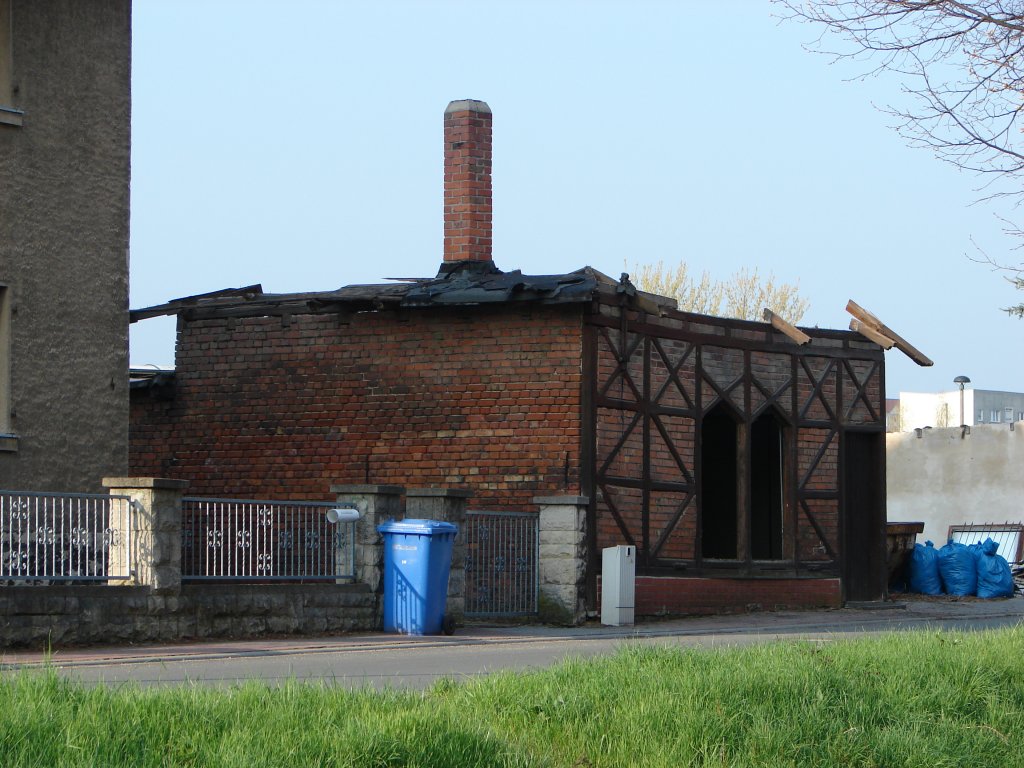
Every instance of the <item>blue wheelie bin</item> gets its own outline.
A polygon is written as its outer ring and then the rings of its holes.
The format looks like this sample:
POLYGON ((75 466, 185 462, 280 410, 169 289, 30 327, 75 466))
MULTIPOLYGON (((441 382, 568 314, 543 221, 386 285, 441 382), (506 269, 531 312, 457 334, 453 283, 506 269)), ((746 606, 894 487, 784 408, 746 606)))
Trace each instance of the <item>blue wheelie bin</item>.
POLYGON ((458 531, 458 526, 446 522, 423 519, 408 519, 401 521, 387 521, 376 528, 384 537, 384 632, 417 635, 450 634, 453 628, 445 613, 453 543, 458 531))

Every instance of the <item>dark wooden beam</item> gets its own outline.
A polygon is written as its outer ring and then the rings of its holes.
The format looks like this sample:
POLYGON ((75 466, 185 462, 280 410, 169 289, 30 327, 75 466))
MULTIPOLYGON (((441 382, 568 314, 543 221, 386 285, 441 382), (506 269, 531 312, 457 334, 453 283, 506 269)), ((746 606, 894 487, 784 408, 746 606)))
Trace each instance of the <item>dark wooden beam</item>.
MULTIPOLYGON (((812 339, 823 338, 866 345, 862 347, 836 346, 823 346, 816 348, 815 344, 795 346, 788 341, 768 342, 761 340, 708 334, 650 323, 630 320, 627 329, 632 333, 648 334, 661 338, 687 341, 692 343, 797 355, 827 358, 873 360, 883 357, 884 352, 876 347, 868 347, 863 337, 859 337, 847 330, 816 331, 812 339)), ((620 325, 618 318, 593 315, 584 322, 597 326, 617 329, 620 325)), ((759 324, 764 333, 764 324, 759 324)))

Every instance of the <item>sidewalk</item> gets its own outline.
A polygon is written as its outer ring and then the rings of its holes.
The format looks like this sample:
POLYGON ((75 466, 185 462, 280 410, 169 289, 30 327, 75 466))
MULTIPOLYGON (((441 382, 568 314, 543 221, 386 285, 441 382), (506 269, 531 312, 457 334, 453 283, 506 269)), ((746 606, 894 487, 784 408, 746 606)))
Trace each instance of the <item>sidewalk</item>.
POLYGON ((503 669, 521 669, 545 666, 570 655, 589 656, 612 652, 626 642, 718 646, 794 638, 830 640, 849 635, 921 628, 972 630, 1016 625, 1024 621, 1024 597, 1004 600, 963 600, 914 598, 881 607, 799 612, 757 613, 647 622, 631 627, 605 627, 595 624, 572 628, 533 626, 498 627, 473 625, 460 628, 454 636, 411 637, 378 633, 309 638, 298 637, 135 646, 96 647, 58 650, 49 655, 38 651, 17 650, 0 653, 0 671, 37 668, 48 663, 64 674, 88 681, 170 684, 184 682, 232 683, 255 678, 272 681, 288 679, 328 680, 349 685, 391 685, 420 687, 439 677, 462 677, 503 669))

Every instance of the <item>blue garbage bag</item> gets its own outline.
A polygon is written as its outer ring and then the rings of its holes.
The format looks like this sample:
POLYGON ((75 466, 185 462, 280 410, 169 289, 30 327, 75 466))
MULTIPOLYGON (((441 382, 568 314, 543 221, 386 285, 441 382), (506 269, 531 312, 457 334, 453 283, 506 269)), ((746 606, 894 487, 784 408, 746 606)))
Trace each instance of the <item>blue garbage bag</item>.
POLYGON ((997 554, 998 544, 989 538, 981 546, 981 555, 976 558, 977 570, 977 596, 983 598, 1009 597, 1013 595, 1014 585, 1012 574, 1007 561, 1001 556, 997 554))
POLYGON ((938 552, 931 541, 927 541, 926 545, 916 544, 911 553, 909 568, 909 590, 912 592, 931 595, 937 595, 942 594, 942 585, 938 565, 938 552))
POLYGON ((959 596, 972 596, 976 594, 977 588, 977 558, 973 551, 965 545, 956 542, 951 539, 946 544, 938 550, 938 564, 944 590, 947 594, 959 596))

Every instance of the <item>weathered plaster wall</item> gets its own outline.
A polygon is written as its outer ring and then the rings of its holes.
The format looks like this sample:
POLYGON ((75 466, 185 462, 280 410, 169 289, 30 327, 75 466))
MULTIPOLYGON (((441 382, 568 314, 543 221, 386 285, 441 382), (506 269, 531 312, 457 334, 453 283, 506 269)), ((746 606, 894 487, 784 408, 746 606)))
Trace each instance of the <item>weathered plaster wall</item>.
POLYGON ((17 435, 17 452, 0 452, 0 487, 24 489, 98 490, 101 476, 124 474, 127 469, 127 331, 130 129, 131 0, 13 0, 13 107, 24 111, 23 126, 0 125, 0 283, 7 284, 12 305, 11 398, 10 431, 17 435))
POLYGON ((949 526, 966 522, 983 523, 1017 522, 1024 519, 1024 430, 1019 423, 1013 430, 1004 425, 974 425, 965 434, 960 427, 922 430, 919 438, 916 432, 886 434, 888 521, 922 521, 926 526, 918 541, 932 539, 938 546, 945 542, 949 526))

